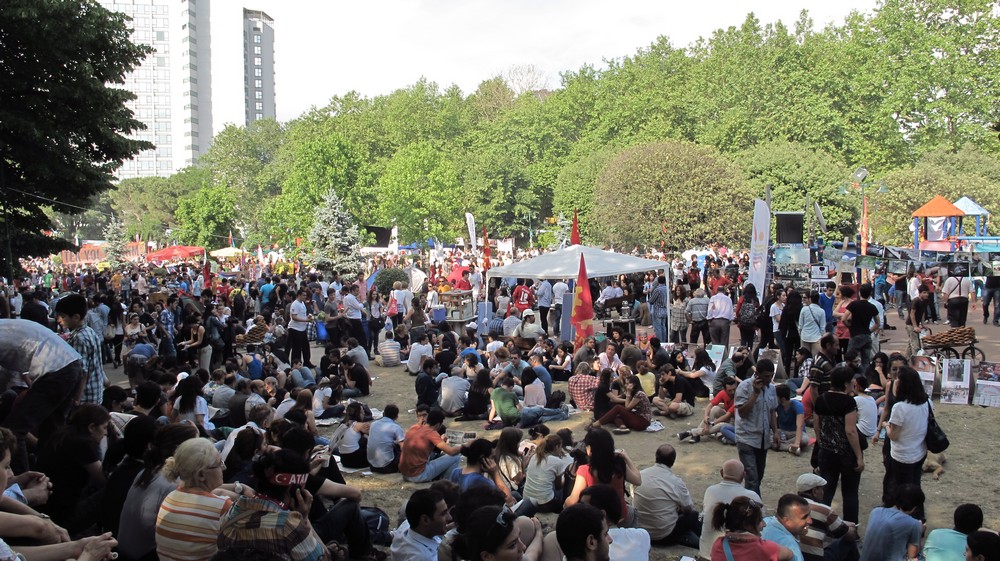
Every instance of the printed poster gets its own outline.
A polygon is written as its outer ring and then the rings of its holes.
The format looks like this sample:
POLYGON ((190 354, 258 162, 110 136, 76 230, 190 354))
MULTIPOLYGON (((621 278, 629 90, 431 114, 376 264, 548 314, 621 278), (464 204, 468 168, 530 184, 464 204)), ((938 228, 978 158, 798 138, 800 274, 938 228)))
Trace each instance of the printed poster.
POLYGON ((984 361, 979 364, 976 374, 976 387, 972 403, 975 405, 990 407, 1000 407, 1000 363, 986 362, 984 361))
POLYGON ((934 395, 936 372, 935 358, 929 356, 919 355, 913 355, 910 360, 910 364, 917 372, 923 384, 926 393, 929 397, 934 395))
POLYGON ((808 265, 810 262, 810 257, 809 248, 785 247, 775 247, 774 252, 775 264, 787 264, 808 265))
POLYGON ((968 404, 971 380, 972 361, 968 359, 945 359, 942 364, 942 372, 941 403, 956 404, 968 404))
POLYGON ((926 394, 930 397, 934 395, 935 375, 933 371, 918 371, 918 375, 919 375, 926 394))

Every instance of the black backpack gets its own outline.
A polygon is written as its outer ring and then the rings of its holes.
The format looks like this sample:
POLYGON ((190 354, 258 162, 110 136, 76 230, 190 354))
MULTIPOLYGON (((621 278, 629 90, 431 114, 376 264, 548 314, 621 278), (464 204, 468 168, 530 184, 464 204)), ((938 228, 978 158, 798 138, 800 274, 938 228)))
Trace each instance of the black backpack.
POLYGON ((390 519, 384 510, 377 507, 360 507, 361 514, 365 521, 369 531, 370 540, 373 545, 384 546, 390 546, 393 538, 390 529, 390 519))

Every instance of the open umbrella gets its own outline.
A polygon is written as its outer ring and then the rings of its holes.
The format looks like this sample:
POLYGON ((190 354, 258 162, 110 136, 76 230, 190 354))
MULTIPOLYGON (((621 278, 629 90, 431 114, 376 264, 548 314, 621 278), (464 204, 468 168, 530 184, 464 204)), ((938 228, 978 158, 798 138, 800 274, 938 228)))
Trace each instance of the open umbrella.
POLYGON ((449 274, 447 278, 448 283, 454 286, 454 284, 461 280, 464 272, 469 271, 469 268, 465 266, 455 266, 449 274))
POLYGON ((205 250, 201 247, 187 246, 181 246, 170 246, 146 255, 145 257, 147 261, 157 261, 161 262, 166 261, 181 260, 204 254, 205 250))

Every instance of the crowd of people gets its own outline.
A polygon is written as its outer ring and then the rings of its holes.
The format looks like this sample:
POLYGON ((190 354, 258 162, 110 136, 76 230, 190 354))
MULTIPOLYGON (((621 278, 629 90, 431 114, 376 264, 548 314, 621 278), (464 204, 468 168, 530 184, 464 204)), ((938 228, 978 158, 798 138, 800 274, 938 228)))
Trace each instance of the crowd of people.
MULTIPOLYGON (((863 559, 997 557, 996 534, 980 530, 984 515, 974 504, 957 508, 954 529, 922 534, 924 492, 919 488, 931 402, 906 355, 879 352, 887 308, 896 305, 914 333, 930 320, 933 288, 919 283, 912 298, 874 284, 823 286, 823 293, 770 284, 762 297, 745 281, 746 257, 734 255, 689 266, 677 259, 662 274, 624 275, 593 287, 598 313, 620 309, 637 321, 638 329, 615 328, 577 348, 560 339, 564 280, 505 279, 489 285, 475 263, 450 283, 442 269, 422 287, 399 282, 383 295, 360 274, 349 280, 322 273, 221 277, 195 267, 178 267, 162 277, 142 268, 64 276, 35 273, 0 321, 0 365, 8 381, 0 402, 0 447, 14 475, 5 482, 0 557, 37 559, 223 559, 265 554, 291 559, 382 558, 386 545, 393 559, 646 559, 652 545, 684 545, 711 559, 863 559), (652 466, 641 470, 613 437, 700 414, 698 426, 676 434, 684 444, 714 439, 737 450, 697 509, 683 480, 672 471, 679 452, 671 443, 656 447, 652 466), (362 493, 341 472, 360 469, 399 476, 417 486, 389 534, 385 513, 362 506, 362 493), (808 456, 810 465, 766 519, 760 494, 769 452, 808 456), (448 321, 431 321, 440 293, 455 287, 494 303, 495 317, 455 329, 448 321), (865 449, 883 441, 883 503, 869 514, 866 532, 858 532, 865 449), (413 376, 414 401, 374 408, 372 364, 413 376), (445 435, 447 422, 476 422, 496 436, 456 442, 445 435), (548 427, 578 413, 591 417, 581 436, 548 427), (107 366, 124 367, 128 388, 112 384, 107 366), (711 343, 732 349, 717 366, 705 348, 711 343), (399 423, 400 409, 412 406, 418 420, 406 430, 399 423), (545 532, 535 514, 558 514, 554 531, 545 532), (330 417, 341 421, 333 432, 319 430, 330 417), (739 345, 729 343, 732 324, 739 328, 739 345), (829 507, 840 488, 842 513, 829 507), (314 342, 325 344, 314 365, 314 342)), ((949 319, 964 321, 952 294, 946 295, 949 319)))

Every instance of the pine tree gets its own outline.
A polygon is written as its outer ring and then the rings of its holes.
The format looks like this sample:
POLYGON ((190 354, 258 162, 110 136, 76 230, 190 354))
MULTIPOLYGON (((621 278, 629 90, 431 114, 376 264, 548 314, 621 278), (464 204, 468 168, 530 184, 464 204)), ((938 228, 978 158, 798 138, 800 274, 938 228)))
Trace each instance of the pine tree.
POLYGON ((360 252, 360 237, 358 227, 345 209, 335 190, 331 188, 327 193, 315 213, 313 226, 308 238, 313 250, 313 262, 317 269, 339 272, 344 279, 354 275, 362 270, 362 260, 360 252))
POLYGON ((112 216, 111 221, 106 225, 103 232, 106 242, 105 249, 106 259, 112 270, 118 269, 124 262, 124 257, 126 253, 127 240, 124 225, 112 216))

